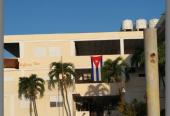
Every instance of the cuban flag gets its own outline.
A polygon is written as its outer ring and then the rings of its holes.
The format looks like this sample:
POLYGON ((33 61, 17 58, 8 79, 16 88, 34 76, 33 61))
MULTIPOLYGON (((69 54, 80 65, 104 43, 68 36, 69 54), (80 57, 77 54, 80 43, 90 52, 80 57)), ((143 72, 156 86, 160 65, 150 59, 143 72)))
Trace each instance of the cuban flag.
POLYGON ((92 80, 95 81, 101 81, 101 74, 102 60, 102 56, 91 56, 91 60, 92 72, 92 80))

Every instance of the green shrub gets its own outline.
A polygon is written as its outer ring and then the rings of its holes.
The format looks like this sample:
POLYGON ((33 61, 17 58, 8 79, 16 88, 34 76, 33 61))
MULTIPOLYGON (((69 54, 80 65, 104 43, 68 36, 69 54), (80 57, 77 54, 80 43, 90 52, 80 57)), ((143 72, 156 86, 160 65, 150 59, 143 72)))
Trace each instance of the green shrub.
POLYGON ((123 116, 146 116, 147 110, 146 105, 147 104, 143 102, 139 102, 135 99, 130 103, 122 103, 120 102, 117 108, 120 113, 122 113, 123 116))

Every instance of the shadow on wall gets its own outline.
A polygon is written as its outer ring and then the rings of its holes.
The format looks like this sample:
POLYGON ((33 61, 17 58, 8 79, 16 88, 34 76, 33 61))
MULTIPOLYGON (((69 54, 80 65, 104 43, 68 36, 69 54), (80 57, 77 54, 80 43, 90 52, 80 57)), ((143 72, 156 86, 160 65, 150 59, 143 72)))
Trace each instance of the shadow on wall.
POLYGON ((94 85, 89 85, 88 87, 88 91, 84 94, 87 96, 97 96, 100 95, 98 96, 103 95, 108 95, 109 91, 108 88, 107 88, 102 84, 97 84, 96 86, 94 85))

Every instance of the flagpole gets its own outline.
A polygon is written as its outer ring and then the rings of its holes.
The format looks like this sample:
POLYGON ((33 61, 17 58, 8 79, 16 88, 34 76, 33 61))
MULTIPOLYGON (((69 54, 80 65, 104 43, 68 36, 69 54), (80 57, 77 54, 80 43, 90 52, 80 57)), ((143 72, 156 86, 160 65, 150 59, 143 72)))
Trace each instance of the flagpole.
MULTIPOLYGON (((63 59, 61 55, 61 66, 62 70, 61 68, 62 72, 62 79, 63 79, 63 63, 62 59, 63 59)), ((63 116, 64 116, 64 107, 62 107, 62 112, 63 116)), ((63 100, 65 99, 64 97, 63 100)), ((63 80, 62 80, 62 81, 63 81, 63 80)))

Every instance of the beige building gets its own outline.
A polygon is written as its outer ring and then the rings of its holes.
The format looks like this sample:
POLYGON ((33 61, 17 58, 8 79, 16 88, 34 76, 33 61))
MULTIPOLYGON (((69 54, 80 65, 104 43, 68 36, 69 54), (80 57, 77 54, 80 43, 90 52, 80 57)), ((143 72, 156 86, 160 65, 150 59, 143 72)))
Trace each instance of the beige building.
MULTIPOLYGON (((106 100, 108 99, 112 100, 115 96, 115 104, 117 103, 119 94, 119 90, 120 84, 118 83, 110 84, 98 82, 96 83, 87 81, 90 76, 91 66, 90 55, 103 55, 103 61, 109 58, 111 59, 115 59, 121 55, 130 66, 130 58, 132 54, 136 47, 143 47, 143 31, 123 31, 121 32, 110 32, 88 33, 61 34, 46 34, 24 35, 7 35, 4 37, 5 49, 14 55, 14 59, 5 59, 4 78, 4 103, 5 105, 4 110, 5 116, 29 116, 29 102, 23 99, 23 100, 18 99, 18 83, 19 77, 28 76, 34 73, 45 80, 48 80, 48 75, 50 63, 55 61, 56 62, 61 61, 61 55, 64 62, 69 62, 73 63, 75 67, 77 72, 84 76, 76 80, 74 86, 69 89, 69 100, 71 107, 72 112, 72 116, 96 116, 94 111, 90 111, 81 104, 79 100, 76 100, 76 95, 86 100, 92 100, 91 102, 92 104, 94 99, 105 102, 109 102, 106 100), (95 92, 89 93, 90 86, 94 88, 95 92), (100 92, 100 90, 104 89, 104 92, 100 92), (113 96, 112 99, 108 96, 113 96)), ((46 89, 45 94, 43 98, 37 100, 37 105, 39 116, 65 116, 64 109, 62 106, 62 101, 61 97, 60 92, 56 89, 52 91, 48 90, 46 83, 46 89)), ((137 98, 144 101, 145 88, 145 79, 138 74, 132 74, 130 83, 126 87, 126 100, 130 102, 133 98, 137 98)), ((104 110, 99 113, 102 116, 107 114, 105 110, 104 110)))

